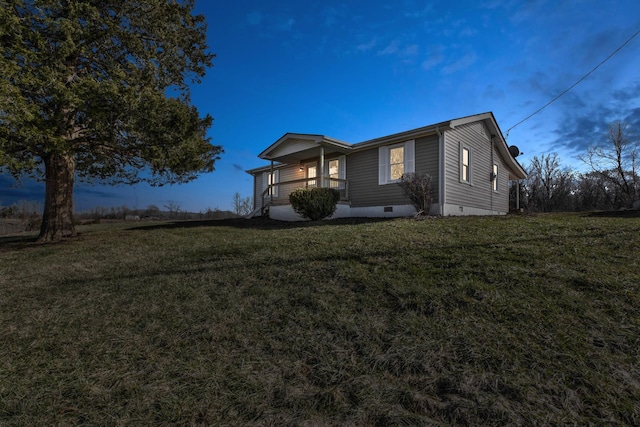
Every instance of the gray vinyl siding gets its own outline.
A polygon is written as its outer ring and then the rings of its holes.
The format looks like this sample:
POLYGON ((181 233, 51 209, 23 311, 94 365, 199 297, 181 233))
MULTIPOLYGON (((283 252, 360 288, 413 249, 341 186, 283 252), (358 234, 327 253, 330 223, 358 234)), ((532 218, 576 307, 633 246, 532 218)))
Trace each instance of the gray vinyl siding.
POLYGON ((262 206, 262 199, 261 195, 263 190, 262 180, 263 174, 259 173, 254 175, 254 193, 253 197, 254 203, 254 207, 255 209, 263 207, 262 206))
MULTIPOLYGON (((346 176, 349 187, 349 198, 352 207, 386 206, 407 204, 411 202, 403 194, 399 184, 378 185, 378 164, 378 146, 370 149, 350 154, 347 158, 346 176)), ((415 172, 425 172, 431 174, 434 191, 434 203, 437 203, 438 175, 438 136, 433 136, 415 139, 415 172)))
POLYGON ((438 203, 439 173, 439 139, 437 135, 427 136, 428 137, 417 138, 415 141, 415 171, 427 173, 431 176, 433 203, 438 203))
MULTIPOLYGON (((279 182, 284 182, 304 178, 304 171, 300 171, 298 165, 294 165, 292 166, 288 166, 280 169, 279 176, 279 182)), ((278 186, 278 198, 274 197, 274 203, 281 204, 289 204, 289 194, 294 190, 298 188, 303 187, 303 183, 294 183, 290 184, 282 185, 278 186)))
MULTIPOLYGON (((304 172, 299 171, 299 167, 296 165, 273 169, 278 171, 278 182, 283 182, 298 179, 304 177, 304 172)), ((264 172, 260 172, 254 175, 254 206, 257 208, 263 206, 263 202, 262 195, 266 185, 264 172)), ((273 196, 273 204, 288 204, 288 196, 291 191, 302 186, 301 182, 296 184, 279 185, 278 187, 277 196, 273 196)), ((264 198, 264 204, 270 203, 271 198, 268 194, 264 198)), ((265 172, 269 173, 269 169, 265 172)))
POLYGON ((498 166, 498 191, 493 193, 493 197, 494 207, 498 206, 497 210, 505 212, 509 212, 509 171, 505 162, 496 149, 494 156, 494 161, 498 166))
POLYGON ((491 159, 491 144, 490 137, 487 131, 482 134, 483 123, 475 122, 445 132, 446 196, 444 203, 480 209, 508 212, 508 175, 506 166, 498 151, 494 147, 494 163, 499 165, 498 176, 498 193, 494 192, 490 178, 493 166, 491 159), (461 143, 471 149, 470 171, 471 184, 460 181, 460 173, 461 163, 460 159, 461 143))

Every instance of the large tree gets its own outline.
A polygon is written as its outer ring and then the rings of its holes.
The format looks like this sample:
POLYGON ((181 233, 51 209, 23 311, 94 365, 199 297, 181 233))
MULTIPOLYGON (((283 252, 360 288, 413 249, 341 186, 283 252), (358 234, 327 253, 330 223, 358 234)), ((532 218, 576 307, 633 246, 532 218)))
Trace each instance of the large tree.
POLYGON ((206 44, 206 26, 203 16, 194 14, 194 0, 0 0, 0 166, 17 178, 28 176, 46 181, 45 204, 39 241, 49 241, 75 235, 73 220, 73 189, 75 180, 121 183, 148 182, 153 185, 181 183, 194 179, 198 173, 212 171, 222 149, 211 144, 205 133, 213 121, 209 115, 202 117, 189 100, 189 85, 200 82, 213 58, 206 44))

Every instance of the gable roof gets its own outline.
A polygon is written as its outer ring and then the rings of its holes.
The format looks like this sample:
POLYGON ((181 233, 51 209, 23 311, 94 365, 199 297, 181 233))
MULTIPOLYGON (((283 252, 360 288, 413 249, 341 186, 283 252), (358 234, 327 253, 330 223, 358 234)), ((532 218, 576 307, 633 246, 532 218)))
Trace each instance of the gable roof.
POLYGON ((262 159, 269 160, 277 159, 286 162, 293 163, 302 159, 312 157, 316 154, 319 147, 324 147, 327 153, 335 152, 346 153, 350 151, 352 144, 323 135, 292 133, 286 133, 274 143, 257 156, 262 159))
POLYGON ((527 173, 510 151, 507 143, 492 112, 488 112, 480 114, 464 117, 450 121, 452 128, 481 120, 488 126, 491 136, 494 140, 495 146, 498 150, 512 171, 514 179, 524 179, 527 177, 527 173))
MULTIPOLYGON (((511 170, 514 178, 521 179, 526 178, 527 174, 517 160, 512 155, 492 112, 482 113, 449 120, 422 127, 352 144, 323 135, 313 134, 287 133, 259 154, 259 158, 267 160, 276 160, 281 163, 295 163, 318 155, 321 146, 324 150, 326 155, 337 153, 346 154, 375 147, 435 134, 439 135, 445 131, 474 122, 483 121, 487 126, 494 140, 495 145, 511 170)), ((264 168, 257 168, 247 172, 251 173, 264 168)))

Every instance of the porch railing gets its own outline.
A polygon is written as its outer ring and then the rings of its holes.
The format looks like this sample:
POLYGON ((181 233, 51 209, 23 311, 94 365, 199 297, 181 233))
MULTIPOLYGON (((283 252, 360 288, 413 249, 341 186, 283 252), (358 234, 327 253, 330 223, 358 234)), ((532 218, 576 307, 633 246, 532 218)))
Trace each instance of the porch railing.
POLYGON ((321 180, 323 180, 322 187, 329 188, 334 188, 340 192, 340 200, 345 201, 349 199, 348 187, 348 181, 344 179, 331 178, 327 177, 322 178, 319 177, 315 178, 305 178, 279 182, 268 185, 262 193, 262 213, 271 204, 284 201, 288 202, 288 198, 290 191, 285 194, 279 190, 284 187, 301 184, 291 190, 299 188, 312 188, 317 187, 321 180), (277 189, 277 196, 275 193, 274 189, 277 189), (274 194, 272 198, 272 193, 274 194))

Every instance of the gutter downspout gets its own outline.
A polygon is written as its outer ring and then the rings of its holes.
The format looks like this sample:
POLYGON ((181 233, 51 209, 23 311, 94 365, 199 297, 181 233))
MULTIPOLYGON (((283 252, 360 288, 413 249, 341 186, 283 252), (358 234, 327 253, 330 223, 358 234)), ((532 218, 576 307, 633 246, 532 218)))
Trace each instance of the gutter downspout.
POLYGON ((438 197, 439 203, 439 214, 444 217, 445 209, 444 210, 445 202, 446 178, 445 169, 444 142, 444 135, 436 125, 436 132, 439 138, 438 140, 439 148, 439 161, 440 165, 439 170, 439 193, 438 197))

